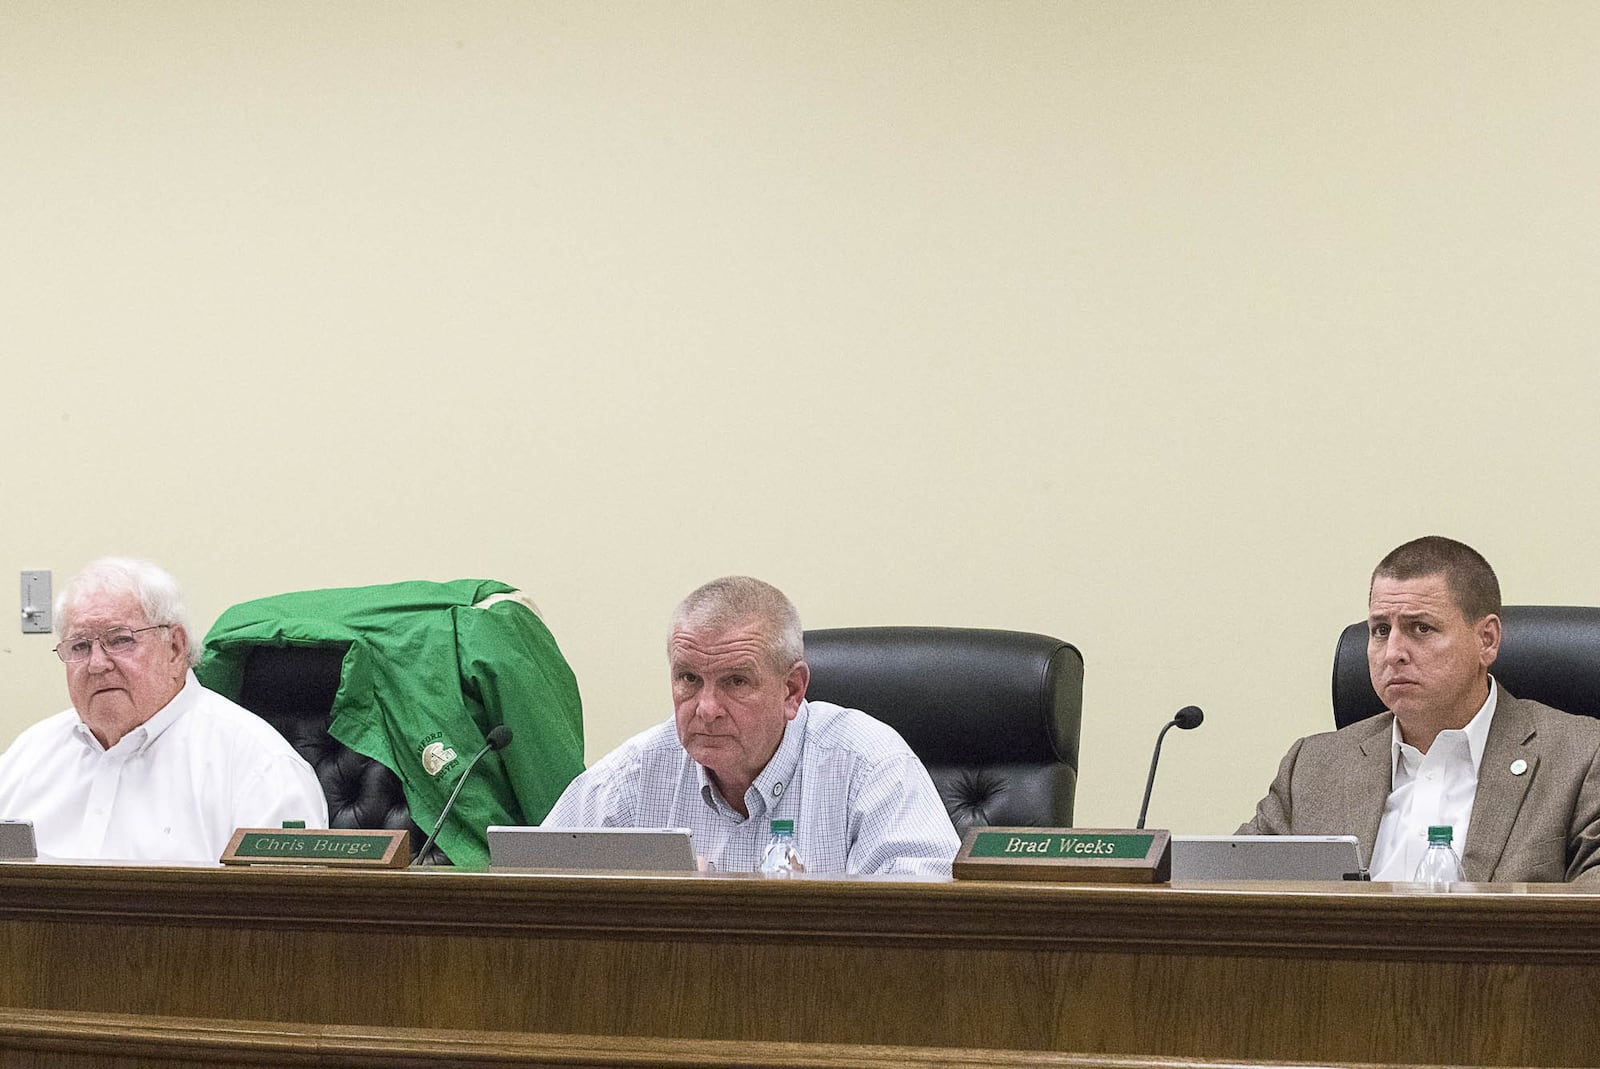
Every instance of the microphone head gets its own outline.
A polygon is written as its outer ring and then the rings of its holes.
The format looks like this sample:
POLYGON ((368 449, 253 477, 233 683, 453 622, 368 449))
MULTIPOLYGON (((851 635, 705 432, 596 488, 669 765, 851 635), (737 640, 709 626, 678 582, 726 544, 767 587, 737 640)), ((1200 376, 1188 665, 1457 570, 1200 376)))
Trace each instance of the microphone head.
POLYGON ((1183 708, 1175 714, 1174 721, 1178 728, 1186 730, 1195 728, 1202 723, 1204 714, 1200 708, 1191 705, 1183 708))
POLYGON ((512 733, 511 729, 502 724, 496 726, 490 730, 485 739, 486 744, 492 749, 498 751, 509 745, 512 740, 512 733))

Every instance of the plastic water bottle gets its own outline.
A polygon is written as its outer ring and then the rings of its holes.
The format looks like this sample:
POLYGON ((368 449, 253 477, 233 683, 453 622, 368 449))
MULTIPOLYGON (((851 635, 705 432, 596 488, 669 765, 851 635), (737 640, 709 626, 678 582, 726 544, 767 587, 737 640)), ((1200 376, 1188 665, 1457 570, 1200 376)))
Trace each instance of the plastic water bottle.
POLYGON ((1430 826, 1428 830, 1429 844, 1412 880, 1432 891, 1448 891, 1450 883, 1462 881, 1463 877, 1460 860, 1452 847, 1453 831, 1452 826, 1430 826))
POLYGON ((804 872, 805 868, 794 846, 794 820, 772 820, 770 826, 770 836, 759 863, 758 871, 767 876, 784 877, 804 872))

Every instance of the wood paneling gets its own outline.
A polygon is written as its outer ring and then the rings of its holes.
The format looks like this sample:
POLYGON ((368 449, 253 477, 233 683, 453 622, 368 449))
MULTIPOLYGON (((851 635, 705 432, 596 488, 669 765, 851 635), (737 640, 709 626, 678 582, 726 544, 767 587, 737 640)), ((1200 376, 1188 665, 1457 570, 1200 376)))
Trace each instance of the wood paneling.
POLYGON ((944 1048, 683 1039, 407 1029, 376 1030, 337 1026, 273 1026, 206 1019, 31 1012, 0 1009, 0 1066, 33 1069, 150 1069, 175 1065, 237 1065, 270 1069, 301 1065, 335 1069, 421 1069, 425 1067, 561 1067, 567 1069, 971 1069, 1269 1069, 1284 1063, 1248 1062, 944 1048))
POLYGON ((1600 899, 1559 886, 1481 887, 1476 894, 1424 895, 1379 885, 1127 887, 918 882, 888 879, 767 881, 735 877, 580 877, 438 871, 393 872, 0 865, 0 1006, 27 1010, 377 1028, 1037 1051, 1181 1058, 1385 1063, 1594 1065, 1600 1046, 1600 899))

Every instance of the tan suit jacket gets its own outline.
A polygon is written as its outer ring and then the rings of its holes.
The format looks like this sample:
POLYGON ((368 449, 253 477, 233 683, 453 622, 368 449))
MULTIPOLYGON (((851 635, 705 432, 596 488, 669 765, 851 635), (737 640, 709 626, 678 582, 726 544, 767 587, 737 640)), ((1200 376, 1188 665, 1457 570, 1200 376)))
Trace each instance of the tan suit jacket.
MULTIPOLYGON (((1465 879, 1474 882, 1559 882, 1579 879, 1600 881, 1600 720, 1565 713, 1535 702, 1516 699, 1501 686, 1480 766, 1478 784, 1462 861, 1465 879), (1519 758, 1527 766, 1519 776, 1511 771, 1519 758)), ((1392 781, 1391 750, 1392 713, 1386 712, 1340 730, 1299 739, 1282 760, 1275 780, 1240 834, 1356 835, 1364 858, 1369 864, 1392 781)))

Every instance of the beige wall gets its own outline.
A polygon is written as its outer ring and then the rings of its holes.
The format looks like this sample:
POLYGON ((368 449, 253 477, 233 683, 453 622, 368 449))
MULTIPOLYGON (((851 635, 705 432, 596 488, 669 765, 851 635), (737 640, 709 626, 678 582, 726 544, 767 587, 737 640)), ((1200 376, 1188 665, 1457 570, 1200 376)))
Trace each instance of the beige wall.
MULTIPOLYGON (((1150 822, 1183 831, 1227 831, 1248 814, 1291 737, 1327 726, 1330 655, 1338 628, 1363 614, 1366 572, 1392 544, 1431 531, 1468 539, 1498 565, 1509 601, 1600 604, 1595 548, 1596 296, 1600 291, 1600 5, 1576 4, 1292 4, 84 3, 0 0, 0 382, 9 431, 0 459, 0 592, 26 567, 68 574, 105 552, 151 556, 183 579, 203 627, 231 602, 285 590, 416 578, 499 577, 534 591, 577 671, 585 696, 590 759, 664 714, 663 621, 675 598, 711 575, 750 571, 786 588, 811 626, 907 622, 1037 629, 1078 643, 1087 661, 1080 823, 1123 826, 1134 820, 1154 732, 1182 704, 1205 707, 1205 728, 1170 740, 1150 822)), ((19 634, 0 630, 0 739, 66 702, 51 637, 19 634)))

